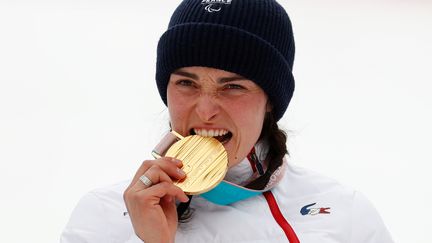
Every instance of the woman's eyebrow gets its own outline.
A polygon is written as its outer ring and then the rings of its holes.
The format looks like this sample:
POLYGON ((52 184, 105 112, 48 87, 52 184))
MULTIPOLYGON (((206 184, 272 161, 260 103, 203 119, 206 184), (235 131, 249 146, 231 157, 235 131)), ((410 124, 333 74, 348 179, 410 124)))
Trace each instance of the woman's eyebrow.
POLYGON ((182 76, 186 77, 196 80, 200 79, 198 77, 198 76, 192 73, 184 72, 186 71, 176 70, 178 71, 174 71, 173 74, 182 76))
MULTIPOLYGON (((190 78, 196 80, 200 79, 199 78, 198 75, 184 71, 180 70, 177 70, 173 72, 173 74, 190 78)), ((247 79, 241 76, 234 76, 232 77, 227 77, 221 78, 217 81, 220 83, 224 83, 233 81, 246 80, 248 80, 247 79)))
POLYGON ((220 83, 224 83, 234 81, 247 80, 247 79, 241 76, 236 76, 232 77, 229 77, 221 78, 217 81, 220 83))

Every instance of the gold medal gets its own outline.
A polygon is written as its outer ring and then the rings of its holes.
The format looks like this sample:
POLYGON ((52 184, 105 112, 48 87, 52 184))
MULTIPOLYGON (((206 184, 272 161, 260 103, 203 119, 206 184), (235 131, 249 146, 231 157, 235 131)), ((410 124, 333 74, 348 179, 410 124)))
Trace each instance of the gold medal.
MULTIPOLYGON (((193 135, 184 137, 173 131, 171 133, 175 135, 180 140, 171 145, 165 154, 165 156, 180 159, 183 163, 182 169, 186 174, 186 179, 179 181, 173 183, 181 188, 186 194, 193 195, 204 193, 214 188, 217 184, 223 180, 228 169, 228 162, 227 153, 224 147, 217 139, 210 137, 204 137, 197 135, 193 135)), ((153 151, 153 155, 158 154, 153 151)))

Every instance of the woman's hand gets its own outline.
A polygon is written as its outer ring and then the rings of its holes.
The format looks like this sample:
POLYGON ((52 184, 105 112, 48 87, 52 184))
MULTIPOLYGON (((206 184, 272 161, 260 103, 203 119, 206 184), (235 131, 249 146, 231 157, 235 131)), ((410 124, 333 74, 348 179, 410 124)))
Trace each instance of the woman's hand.
POLYGON ((182 165, 181 161, 172 158, 164 157, 159 159, 144 161, 138 170, 129 186, 124 193, 124 200, 133 225, 134 230, 138 237, 146 243, 174 242, 175 235, 177 228, 177 215, 175 201, 176 198, 182 202, 187 202, 189 199, 181 189, 173 184, 173 180, 183 179, 185 175, 181 169, 182 165), (138 179, 144 174, 152 183, 151 187, 146 186, 143 182, 138 179))

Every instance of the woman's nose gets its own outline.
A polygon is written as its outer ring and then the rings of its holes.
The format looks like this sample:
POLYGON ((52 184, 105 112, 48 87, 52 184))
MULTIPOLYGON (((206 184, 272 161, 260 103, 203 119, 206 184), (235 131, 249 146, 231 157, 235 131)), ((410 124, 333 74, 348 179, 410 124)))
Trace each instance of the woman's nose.
POLYGON ((220 107, 216 99, 215 95, 207 94, 202 94, 198 99, 196 106, 196 112, 201 120, 205 122, 210 122, 215 119, 220 111, 220 107))

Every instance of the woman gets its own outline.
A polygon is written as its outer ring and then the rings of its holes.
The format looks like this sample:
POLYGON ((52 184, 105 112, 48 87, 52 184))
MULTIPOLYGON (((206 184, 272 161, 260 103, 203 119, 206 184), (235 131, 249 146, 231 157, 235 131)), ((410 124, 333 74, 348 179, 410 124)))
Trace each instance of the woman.
POLYGON ((194 134, 219 139, 228 153, 229 170, 224 180, 227 188, 220 190, 216 189, 200 196, 189 197, 172 182, 185 178, 181 160, 166 157, 145 161, 138 170, 130 183, 121 183, 109 188, 94 191, 85 196, 77 206, 62 236, 62 242, 279 242, 393 242, 376 211, 361 194, 338 184, 332 180, 302 169, 291 166, 284 157, 287 152, 285 134, 278 128, 277 121, 284 115, 294 90, 294 80, 292 73, 294 54, 294 41, 290 20, 284 9, 275 0, 184 0, 173 13, 168 29, 159 40, 156 78, 159 92, 169 111, 171 129, 184 136, 194 134))

